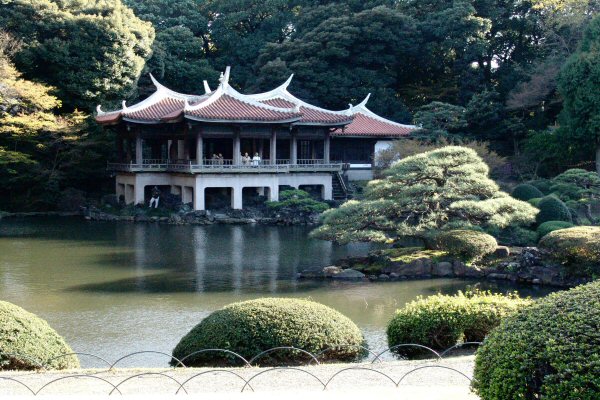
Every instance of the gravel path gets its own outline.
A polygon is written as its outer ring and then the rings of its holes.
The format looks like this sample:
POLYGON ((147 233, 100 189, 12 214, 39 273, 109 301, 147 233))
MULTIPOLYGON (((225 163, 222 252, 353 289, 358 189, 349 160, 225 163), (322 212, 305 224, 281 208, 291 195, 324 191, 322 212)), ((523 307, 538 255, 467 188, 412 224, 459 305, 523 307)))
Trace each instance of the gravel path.
POLYGON ((361 395, 365 398, 388 396, 415 399, 478 399, 469 389, 469 380, 464 375, 472 377, 474 356, 463 356, 444 359, 440 361, 389 361, 372 364, 332 364, 294 368, 227 368, 222 369, 198 368, 176 369, 153 369, 75 370, 63 372, 22 372, 10 371, 0 373, 0 399, 7 396, 30 397, 32 392, 11 378, 23 383, 40 395, 60 398, 105 397, 113 390, 117 396, 119 391, 127 397, 149 398, 158 396, 162 399, 186 397, 185 392, 195 397, 261 399, 273 397, 281 398, 283 390, 286 398, 310 395, 311 400, 322 398, 343 397, 361 395))

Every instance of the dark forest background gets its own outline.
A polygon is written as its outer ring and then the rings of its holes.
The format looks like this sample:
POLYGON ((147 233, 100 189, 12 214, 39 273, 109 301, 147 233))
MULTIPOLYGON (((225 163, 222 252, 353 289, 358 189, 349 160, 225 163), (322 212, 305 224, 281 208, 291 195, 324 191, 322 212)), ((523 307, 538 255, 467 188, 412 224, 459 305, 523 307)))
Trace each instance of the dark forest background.
POLYGON ((372 93, 369 108, 380 114, 400 122, 421 124, 423 129, 415 140, 430 142, 479 141, 509 161, 509 179, 519 181, 554 175, 572 167, 595 170, 600 151, 600 0, 413 0, 393 1, 227 0, 0 0, 0 210, 43 210, 65 208, 74 196, 94 198, 113 189, 104 166, 113 153, 113 137, 95 125, 91 117, 99 103, 106 110, 120 107, 121 99, 131 103, 154 91, 148 72, 172 89, 188 93, 203 93, 202 79, 215 88, 219 74, 228 65, 232 65, 232 84, 245 93, 271 89, 295 73, 290 91, 305 100, 330 109, 344 109, 372 93))

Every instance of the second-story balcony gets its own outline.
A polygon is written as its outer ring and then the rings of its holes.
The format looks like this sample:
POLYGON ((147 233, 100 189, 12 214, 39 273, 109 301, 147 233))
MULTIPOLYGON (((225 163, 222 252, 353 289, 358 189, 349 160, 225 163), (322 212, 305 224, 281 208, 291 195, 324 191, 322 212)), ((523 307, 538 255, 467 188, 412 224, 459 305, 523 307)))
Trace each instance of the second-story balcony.
POLYGON ((204 159, 200 164, 195 160, 175 160, 145 159, 141 164, 132 162, 128 163, 108 163, 108 170, 115 172, 161 172, 184 173, 198 174, 229 173, 255 174, 266 173, 320 172, 336 172, 341 171, 343 167, 343 163, 339 162, 326 162, 321 159, 299 159, 294 163, 287 159, 278 159, 274 163, 270 160, 252 160, 235 162, 231 159, 204 159))

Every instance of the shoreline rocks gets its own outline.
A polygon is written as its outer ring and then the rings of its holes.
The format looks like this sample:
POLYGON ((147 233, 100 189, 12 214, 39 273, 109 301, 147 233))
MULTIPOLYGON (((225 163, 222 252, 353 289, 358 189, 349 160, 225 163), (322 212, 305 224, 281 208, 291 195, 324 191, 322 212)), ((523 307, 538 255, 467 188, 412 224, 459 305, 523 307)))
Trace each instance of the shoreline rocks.
MULTIPOLYGON (((477 265, 468 265, 460 260, 447 258, 441 259, 421 257, 408 262, 396 261, 389 261, 378 269, 377 264, 382 262, 381 256, 373 252, 365 257, 348 257, 341 260, 335 265, 303 271, 297 275, 299 279, 344 279, 367 280, 374 282, 439 278, 455 278, 478 279, 501 281, 509 281, 515 283, 561 287, 570 287, 591 281, 591 278, 581 277, 566 277, 562 266, 549 261, 545 254, 539 249, 534 247, 527 247, 512 255, 498 259, 494 256, 483 264, 477 265)), ((511 253, 507 247, 497 252, 503 255, 511 253)))

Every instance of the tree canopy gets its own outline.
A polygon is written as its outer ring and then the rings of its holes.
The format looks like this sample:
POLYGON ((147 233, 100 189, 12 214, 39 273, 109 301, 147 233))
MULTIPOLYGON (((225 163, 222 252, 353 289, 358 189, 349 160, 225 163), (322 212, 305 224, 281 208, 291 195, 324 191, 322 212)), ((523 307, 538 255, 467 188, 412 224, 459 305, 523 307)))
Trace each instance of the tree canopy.
POLYGON ((535 219, 537 209, 525 202, 514 199, 500 190, 497 184, 488 177, 488 167, 474 150, 456 146, 448 146, 443 148, 410 156, 399 161, 386 171, 383 179, 371 181, 365 191, 363 200, 346 202, 339 208, 326 211, 323 215, 323 225, 312 233, 315 237, 340 243, 346 243, 354 241, 383 242, 404 236, 426 237, 439 230, 445 229, 475 227, 501 229, 511 226, 530 225, 535 219))

